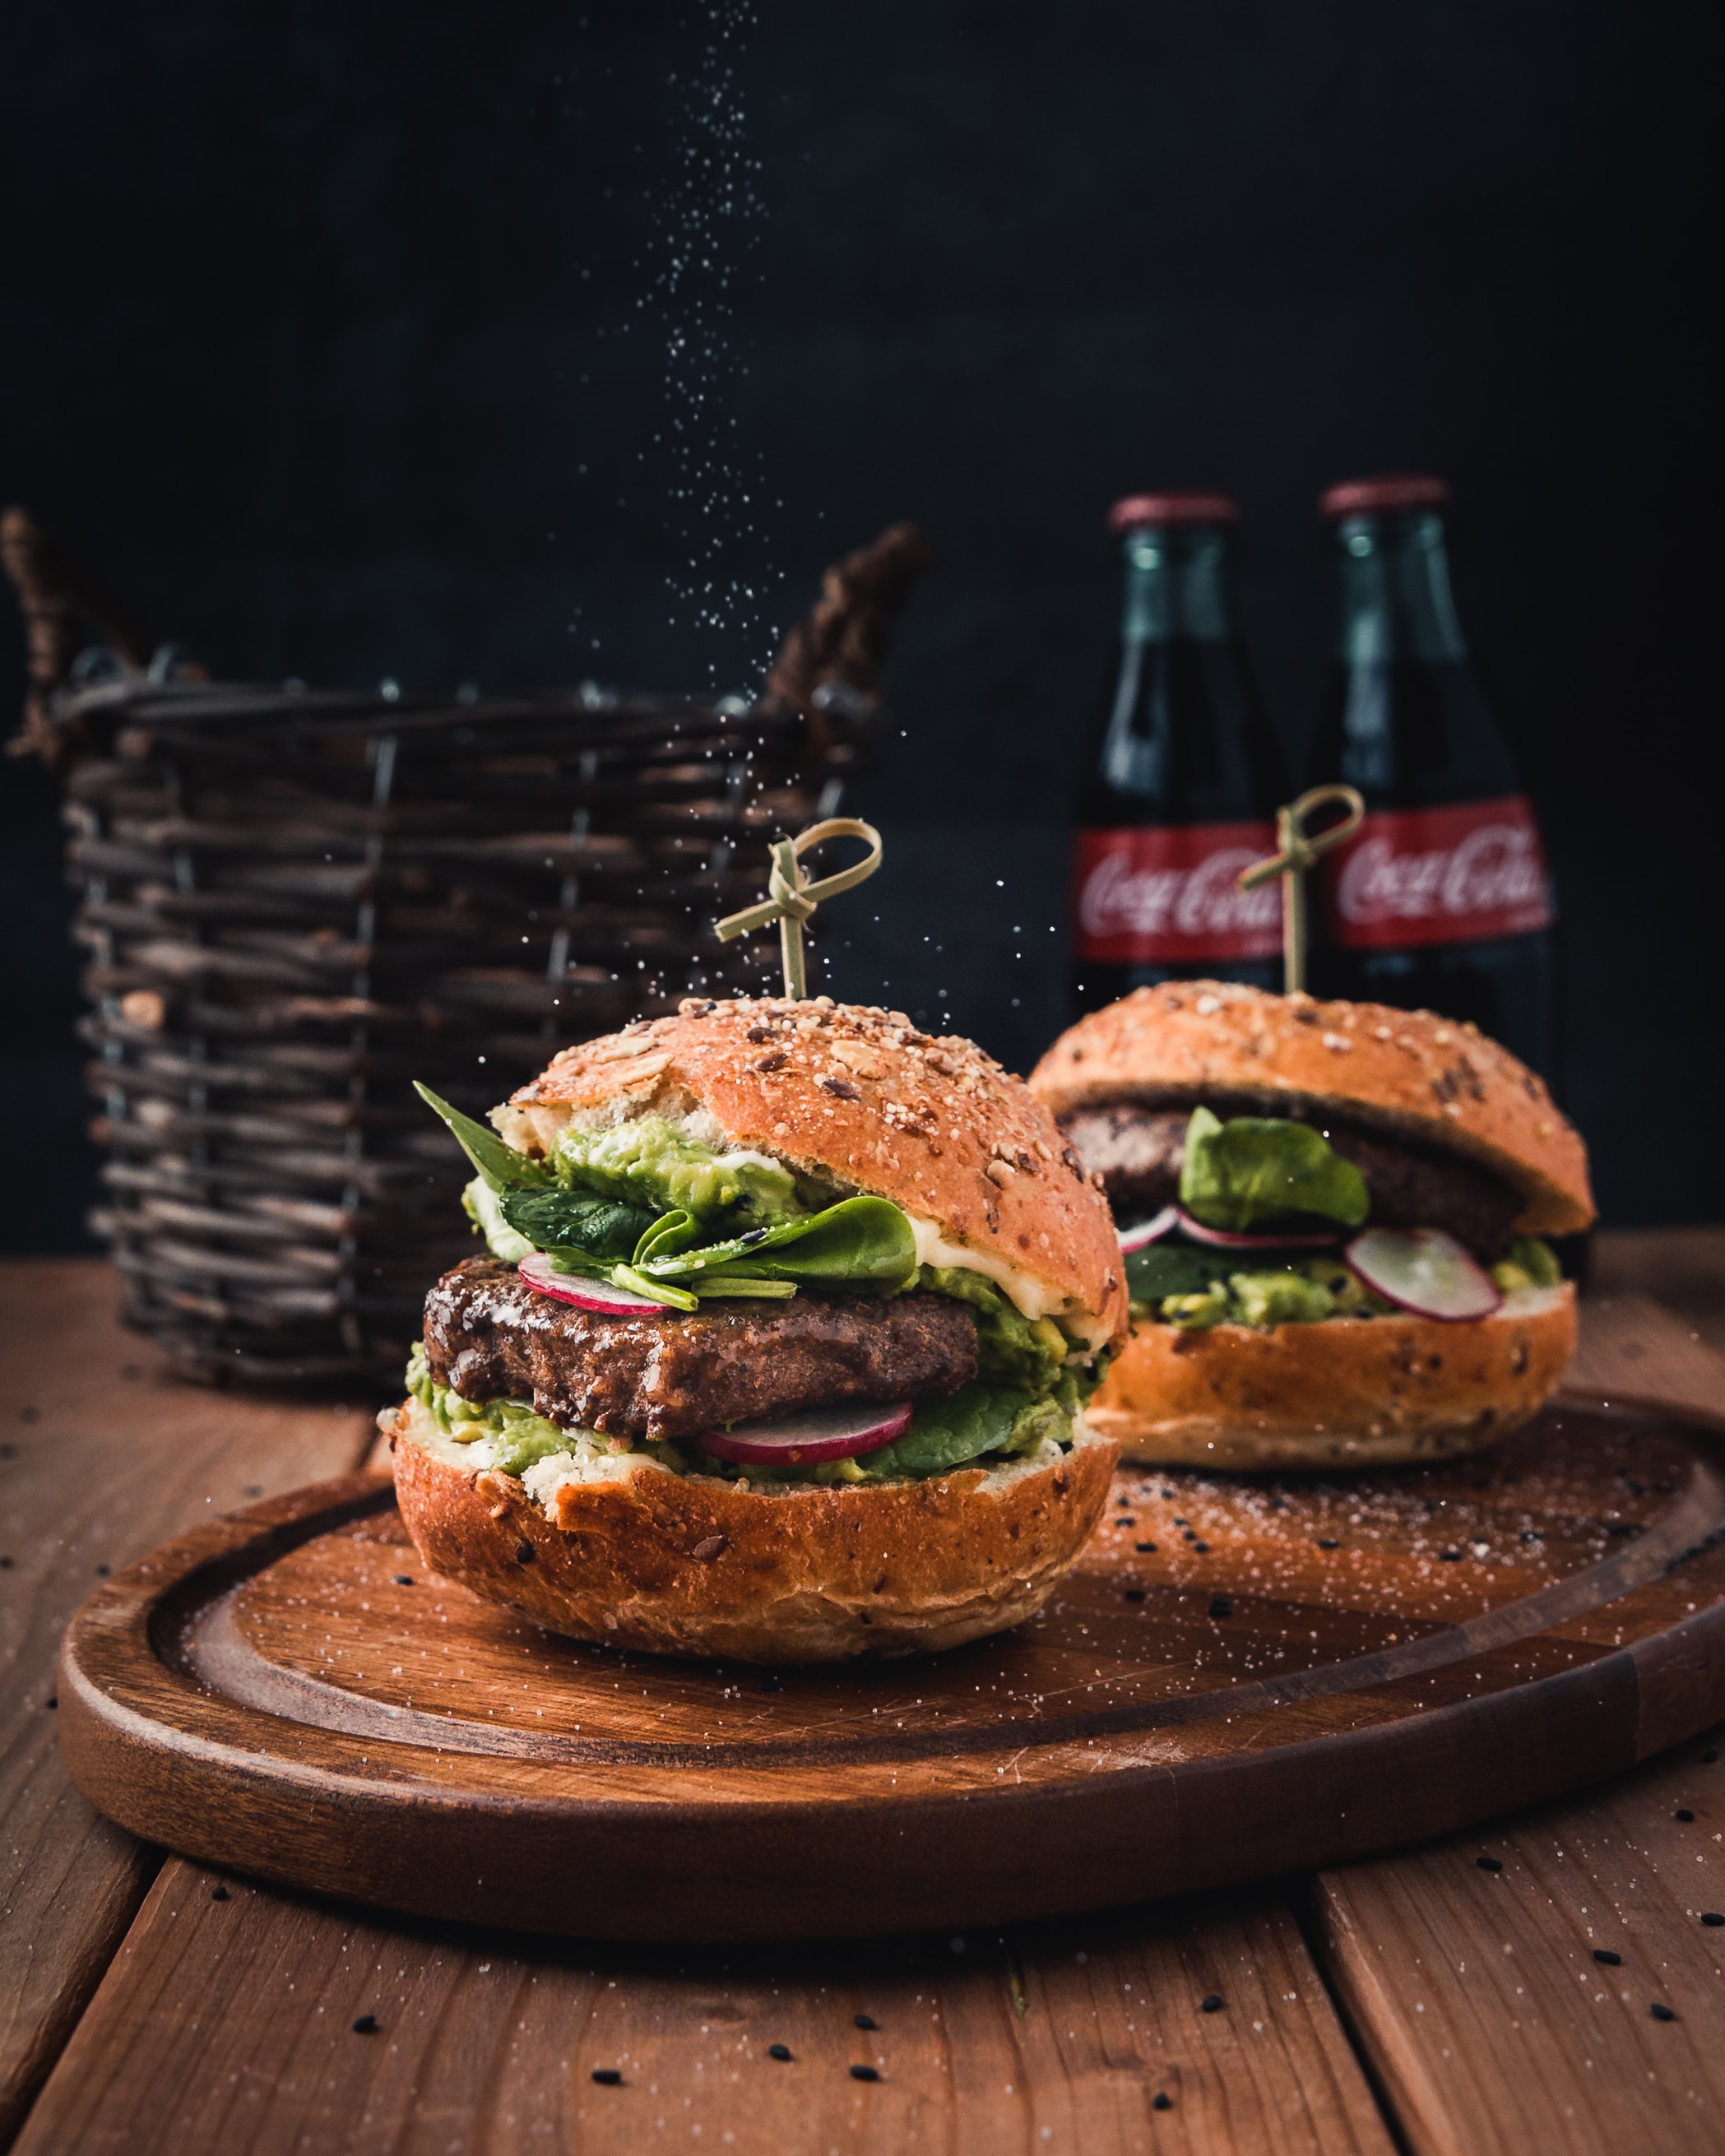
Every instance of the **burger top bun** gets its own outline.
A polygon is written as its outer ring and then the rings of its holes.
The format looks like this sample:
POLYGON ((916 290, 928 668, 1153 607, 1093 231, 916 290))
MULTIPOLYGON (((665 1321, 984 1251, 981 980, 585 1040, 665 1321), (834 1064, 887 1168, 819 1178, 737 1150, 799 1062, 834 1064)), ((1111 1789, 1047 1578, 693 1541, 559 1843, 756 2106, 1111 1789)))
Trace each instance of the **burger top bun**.
POLYGON ((1453 1153, 1489 1169, 1523 1198, 1518 1232, 1558 1235, 1587 1229, 1595 1216, 1583 1140, 1555 1106, 1542 1079, 1469 1024, 1375 1004, 1276 995, 1236 983, 1197 981, 1142 988, 1075 1025, 1050 1049, 1029 1078, 1030 1087, 1055 1116, 1123 1100, 1171 1108, 1203 1101, 1245 1113, 1317 1116, 1327 1111, 1402 1142, 1453 1153))
POLYGON ((924 1035, 901 1014, 815 999, 684 1000, 676 1016, 637 1023, 616 1034, 563 1050, 494 1118, 512 1143, 547 1145, 567 1114, 706 1111, 732 1147, 768 1152, 797 1171, 888 1199, 912 1218, 924 1262, 953 1264, 976 1259, 1028 1314, 1078 1317, 1096 1347, 1125 1331, 1128 1309, 1111 1214, 1041 1102, 966 1039, 924 1035), (940 1255, 930 1233, 961 1250, 940 1255))

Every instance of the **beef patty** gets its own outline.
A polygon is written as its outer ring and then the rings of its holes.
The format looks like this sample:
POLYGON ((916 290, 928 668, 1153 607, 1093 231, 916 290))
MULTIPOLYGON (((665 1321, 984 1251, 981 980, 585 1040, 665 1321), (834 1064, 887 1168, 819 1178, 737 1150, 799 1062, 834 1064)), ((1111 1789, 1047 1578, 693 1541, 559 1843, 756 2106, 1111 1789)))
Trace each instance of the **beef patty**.
MULTIPOLYGON (((1522 1199, 1495 1175, 1470 1163, 1420 1152, 1340 1122, 1319 1126, 1335 1151, 1361 1170, 1371 1195, 1371 1220, 1376 1224, 1441 1228, 1481 1256, 1495 1257, 1507 1247, 1522 1199)), ((1073 1114, 1062 1126, 1087 1171, 1098 1172, 1122 1228, 1177 1200, 1189 1109, 1169 1111, 1122 1103, 1073 1114)))
POLYGON ((801 1290, 793 1299, 656 1317, 610 1316, 585 1312, 527 1288, 513 1269, 490 1258, 474 1258, 444 1276, 428 1295, 424 1329, 428 1358, 435 1379, 470 1401, 531 1397, 536 1412, 563 1427, 578 1425, 629 1440, 675 1440, 717 1426, 818 1405, 943 1397, 976 1375, 975 1322, 965 1305, 936 1293, 915 1291, 894 1298, 816 1296, 801 1290))

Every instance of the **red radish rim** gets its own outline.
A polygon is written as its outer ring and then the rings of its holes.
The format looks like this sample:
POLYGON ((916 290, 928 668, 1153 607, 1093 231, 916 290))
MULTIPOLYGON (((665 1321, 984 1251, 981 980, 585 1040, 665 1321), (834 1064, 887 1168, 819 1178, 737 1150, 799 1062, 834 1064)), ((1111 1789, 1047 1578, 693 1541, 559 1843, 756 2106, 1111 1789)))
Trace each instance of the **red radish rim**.
POLYGON ((1363 1230, 1351 1240, 1343 1251, 1344 1260, 1368 1290, 1410 1314, 1442 1322, 1469 1323, 1492 1315, 1503 1306, 1504 1293, 1483 1265, 1455 1239, 1444 1231, 1433 1229, 1400 1229, 1382 1227, 1363 1230), (1490 1299, 1467 1311, 1437 1309, 1414 1301, 1387 1285, 1361 1264, 1355 1253, 1368 1235, 1402 1237, 1411 1242, 1417 1239, 1437 1239, 1450 1247, 1446 1253, 1465 1277, 1471 1276, 1490 1299))
POLYGON ((1127 1229, 1119 1235, 1119 1245, 1123 1254, 1128 1255, 1147 1247, 1167 1235, 1179 1222, 1179 1209, 1171 1204, 1165 1207, 1148 1221, 1127 1229))
POLYGON ((1175 1208, 1178 1223, 1182 1230, 1198 1242, 1216 1248, 1265 1251, 1291 1248, 1333 1248, 1342 1241, 1342 1232, 1255 1234, 1215 1229, 1200 1223, 1183 1208, 1175 1208))
POLYGON ((882 1449, 904 1434, 912 1419, 912 1404, 907 1401, 881 1406, 865 1403, 852 1408, 817 1409, 734 1427, 731 1430, 705 1432, 695 1440, 697 1450, 708 1456, 743 1465, 794 1466, 860 1456, 882 1449), (798 1440, 794 1432, 824 1417, 850 1417, 853 1427, 798 1440))
POLYGON ((596 1314, 634 1315, 649 1313, 664 1316, 676 1314, 669 1305, 606 1282, 595 1281, 581 1276, 557 1272, 542 1252, 519 1262, 518 1274, 536 1292, 596 1314))

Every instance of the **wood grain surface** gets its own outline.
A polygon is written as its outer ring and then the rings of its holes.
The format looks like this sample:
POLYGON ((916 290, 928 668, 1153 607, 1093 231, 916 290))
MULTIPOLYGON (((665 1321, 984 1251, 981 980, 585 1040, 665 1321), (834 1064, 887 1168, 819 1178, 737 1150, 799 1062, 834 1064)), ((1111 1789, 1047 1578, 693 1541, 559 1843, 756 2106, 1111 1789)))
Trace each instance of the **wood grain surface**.
POLYGON ((1582 1784, 1657 1749, 1725 1711, 1725 1494, 1709 1441, 1676 1426, 1571 1409, 1548 1415, 1484 1460, 1343 1480, 1122 1474, 1106 1522, 1050 1610, 1014 1632, 938 1658, 773 1673, 619 1653, 558 1639, 424 1571, 379 1478, 357 1476, 203 1527, 97 1589, 69 1630, 62 1666, 62 1742, 78 1783, 111 1817, 184 1853, 264 1877, 420 1914, 623 1938, 803 1938, 1024 1919, 1224 1884, 1415 1840, 1582 1784))
POLYGON ((0 2146, 56 2054, 135 1912, 157 1858, 97 1815, 67 1779, 58 1748, 54 1657, 67 1618, 104 1573, 128 1563, 163 1537, 248 1499, 354 1466, 366 1442, 367 1418, 357 1411, 244 1403, 237 1430, 234 1400, 174 1383, 157 1353, 118 1327, 112 1273, 96 1260, 59 1260, 0 1266, 0 1354, 8 1378, 0 1420, 0 2146))
POLYGON ((1725 1915, 1725 1769, 1717 1730, 1582 1800, 1555 1805, 1463 1840, 1322 1875, 1315 1892, 1325 1964, 1416 2156, 1582 2156, 1645 2148, 1664 2156, 1715 2156, 1725 2144, 1725 1928, 1702 1919, 1725 1915), (1481 1870, 1481 1855, 1502 1869, 1481 1870))
POLYGON ((1711 1429, 1725 1432, 1725 1358, 1697 1330, 1645 1294, 1625 1291, 1587 1300, 1579 1346, 1564 1380, 1565 1397, 1679 1413, 1711 1429))
POLYGON ((1245 1902, 857 1947, 656 1950, 555 1948, 501 1936, 395 1924, 228 1880, 224 1902, 211 1900, 218 1874, 171 1860, 18 2143, 18 2156, 225 2156, 374 2151, 400 2156, 734 2148, 750 2156, 899 2156, 905 2151, 1178 2152, 1186 2156, 1390 2156, 1390 2142, 1293 1920, 1276 1902, 1245 1902))
POLYGON ((1725 1355, 1725 1226, 1605 1230, 1593 1238, 1589 1299, 1594 1304, 1631 1295, 1651 1298, 1695 1337, 1725 1355))
MULTIPOLYGON (((230 1878, 217 1903, 213 1876, 171 1856, 31 2114, 24 2151, 492 2151, 718 2145, 741 2152, 937 2149, 966 2156, 1054 2147, 1194 2151, 1454 2149, 1458 2156, 1588 2156, 1720 2147, 1716 2081, 1671 2066, 1725 2056, 1725 2005, 1687 1954, 1722 1939, 1670 1884, 1697 1854, 1718 1865, 1717 1819, 1694 1846, 1674 1811, 1713 1806, 1697 1742, 1582 1797, 1525 1811, 1497 1828, 1324 1875, 1307 1921, 1389 2117, 1383 2125, 1276 1888, 1015 1930, 859 1948, 581 1948, 367 1915, 230 1878), (1572 1953, 1601 1909, 1642 1946, 1680 2020, 1656 2023, 1630 1950, 1614 1969, 1572 1953), (1483 1910, 1491 1989, 1470 1953, 1439 1953, 1483 1910), (778 2084, 747 2066, 775 2041, 796 2051, 778 2084), (1193 2011, 1198 1984, 1224 1999, 1213 2015, 1193 2011), (875 2064, 881 2082, 853 2083, 850 2062, 875 2064), (1265 2002, 1241 2020, 1235 1987, 1265 2002), (624 2074, 616 2088, 588 2078, 607 2066, 624 2074), (1656 1927, 1668 1889, 1682 1910, 1656 1927)), ((258 1485, 275 1491, 353 1460, 309 1448, 297 1467, 259 1438, 285 1409, 119 1374, 149 1355, 112 1330, 105 1269, 85 1263, 8 1267, 8 1405, 0 1411, 0 1440, 31 1440, 23 1407, 52 1412, 53 1431, 77 1432, 41 1386, 87 1377, 89 1405, 126 1402, 126 1424, 83 1423, 82 1477, 120 1492, 97 1562, 115 1563, 258 1485), (151 1493, 172 1483, 187 1414, 205 1432, 176 1518, 151 1493)), ((1692 1415, 1725 1395, 1725 1361, 1691 1362, 1686 1350, 1725 1337, 1725 1295, 1701 1279, 1725 1233, 1681 1230, 1599 1238, 1599 1285, 1614 1305, 1641 1283, 1671 1291, 1682 1322, 1656 1310, 1627 1330, 1590 1301, 1574 1382, 1594 1398, 1624 1398, 1623 1368, 1635 1363, 1648 1400, 1674 1394, 1692 1415)), ((10 2071, 53 2058, 101 1963, 90 1907, 91 1815, 59 1780, 59 1821, 28 1845, 8 1812, 8 1905, 54 1861, 68 1883, 0 1933, 10 2071)), ((18 1570, 0 1573, 8 1650, 7 1793, 16 1806, 19 1748, 42 1732, 13 1703, 50 1691, 55 1618, 89 1584, 75 1544, 19 1598, 18 1570)), ((63 1534, 80 1506, 28 1451, 0 1460, 5 1554, 63 1534)), ((126 1876, 120 1922, 154 1864, 96 1823, 126 1876)))

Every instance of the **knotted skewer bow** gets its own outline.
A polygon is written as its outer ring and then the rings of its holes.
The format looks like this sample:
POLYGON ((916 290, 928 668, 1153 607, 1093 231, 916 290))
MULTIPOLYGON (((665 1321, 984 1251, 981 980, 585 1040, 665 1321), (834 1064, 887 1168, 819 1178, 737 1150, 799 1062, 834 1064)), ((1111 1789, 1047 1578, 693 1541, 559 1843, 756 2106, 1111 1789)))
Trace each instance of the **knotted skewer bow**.
POLYGON ((1364 818, 1365 804, 1362 795, 1350 785, 1334 783, 1312 788, 1276 812, 1278 853, 1242 870, 1238 879, 1239 889, 1247 892, 1278 876, 1282 883, 1284 993, 1291 993, 1305 989, 1308 942, 1305 875, 1320 858, 1353 835, 1364 818), (1341 820, 1312 835, 1305 830, 1306 819, 1317 810, 1339 803, 1347 812, 1341 820))
POLYGON ((821 901, 855 887, 875 872, 882 860, 882 840, 870 824, 853 818, 830 818, 809 827, 794 838, 774 841, 768 900, 719 921, 716 933, 726 942, 778 920, 786 996, 800 1001, 807 993, 802 929, 821 901), (865 841, 870 850, 864 859, 841 871, 813 882, 804 877, 798 858, 828 839, 849 836, 865 841))

